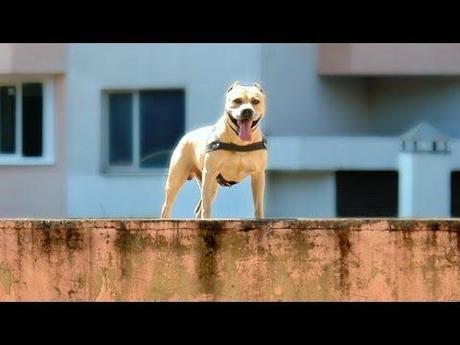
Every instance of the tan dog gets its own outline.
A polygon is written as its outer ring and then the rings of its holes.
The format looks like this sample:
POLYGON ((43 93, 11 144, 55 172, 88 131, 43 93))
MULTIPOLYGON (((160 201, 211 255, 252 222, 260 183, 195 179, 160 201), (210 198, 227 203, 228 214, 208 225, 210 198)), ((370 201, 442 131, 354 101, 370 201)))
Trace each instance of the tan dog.
POLYGON ((161 218, 170 218, 172 206, 179 190, 186 180, 196 179, 201 190, 201 198, 195 210, 196 218, 211 218, 211 204, 217 194, 218 184, 226 186, 239 182, 249 175, 251 176, 253 199, 255 210, 255 218, 264 218, 264 207, 265 172, 267 164, 267 152, 264 138, 259 126, 265 114, 265 96, 262 87, 256 83, 251 86, 243 86, 236 82, 229 87, 226 95, 225 112, 214 126, 203 127, 187 133, 179 142, 172 155, 165 190, 165 199, 162 209, 161 218))

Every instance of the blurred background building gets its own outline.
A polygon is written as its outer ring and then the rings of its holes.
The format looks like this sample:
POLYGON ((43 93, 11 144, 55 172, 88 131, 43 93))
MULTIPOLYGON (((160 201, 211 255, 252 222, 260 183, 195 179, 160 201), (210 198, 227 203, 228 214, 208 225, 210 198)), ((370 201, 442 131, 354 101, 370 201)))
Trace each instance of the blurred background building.
MULTIPOLYGON (((175 144, 186 131, 215 122, 223 111, 225 89, 236 79, 244 83, 261 82, 268 96, 267 114, 262 127, 269 140, 269 166, 266 190, 266 217, 375 217, 445 217, 460 216, 460 44, 0 44, 0 217, 157 217, 160 212, 169 156, 175 144)), ((252 197, 249 179, 230 188, 221 188, 213 207, 213 217, 253 217, 252 197)), ((173 217, 192 217, 199 193, 196 182, 187 182, 179 194, 173 210, 173 217)))

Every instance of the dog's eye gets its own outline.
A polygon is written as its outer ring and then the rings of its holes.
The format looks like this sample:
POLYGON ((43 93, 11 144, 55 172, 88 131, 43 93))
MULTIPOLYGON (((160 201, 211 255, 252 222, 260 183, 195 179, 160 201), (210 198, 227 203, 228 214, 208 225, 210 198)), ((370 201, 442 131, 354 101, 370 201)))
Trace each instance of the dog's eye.
POLYGON ((242 104, 242 99, 240 98, 236 98, 238 99, 235 99, 232 101, 236 104, 242 104))
POLYGON ((256 105, 260 103, 260 101, 256 99, 254 99, 250 102, 254 105, 256 105))

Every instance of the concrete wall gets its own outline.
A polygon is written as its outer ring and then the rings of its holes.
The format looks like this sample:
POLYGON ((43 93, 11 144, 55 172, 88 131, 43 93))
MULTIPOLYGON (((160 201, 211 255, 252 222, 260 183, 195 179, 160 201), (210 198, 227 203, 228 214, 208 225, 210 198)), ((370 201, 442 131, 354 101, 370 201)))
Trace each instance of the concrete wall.
POLYGON ((244 221, 240 220, 190 221, 112 220, 0 220, 0 300, 5 301, 346 301, 460 301, 460 222, 456 220, 392 220, 388 219, 366 220, 286 220, 244 221))
POLYGON ((451 196, 450 181, 451 170, 448 157, 444 154, 433 154, 419 153, 415 154, 401 153, 399 160, 399 176, 400 180, 399 203, 399 215, 402 217, 446 217, 450 216, 450 200, 451 196))
POLYGON ((367 170, 398 169, 398 155, 401 148, 401 144, 399 138, 395 137, 367 137, 361 136, 357 137, 315 136, 287 136, 283 137, 269 137, 269 170, 296 171, 302 170, 315 171, 348 169, 367 170))
POLYGON ((311 217, 315 218, 324 217, 333 217, 336 215, 335 204, 335 179, 334 172, 315 172, 272 171, 267 174, 266 199, 266 213, 268 217, 311 217))
POLYGON ((261 64, 262 82, 267 91, 268 101, 268 112, 265 121, 265 132, 270 136, 347 135, 355 135, 366 134, 368 130, 368 116, 366 84, 363 80, 353 79, 336 79, 332 80, 320 77, 316 70, 318 56, 316 44, 262 44, 261 64))
POLYGON ((426 121, 453 138, 460 138, 460 118, 459 114, 460 104, 460 77, 425 77, 413 78, 401 77, 399 78, 376 78, 369 82, 369 131, 375 135, 392 136, 398 136, 415 126, 422 121, 426 121))

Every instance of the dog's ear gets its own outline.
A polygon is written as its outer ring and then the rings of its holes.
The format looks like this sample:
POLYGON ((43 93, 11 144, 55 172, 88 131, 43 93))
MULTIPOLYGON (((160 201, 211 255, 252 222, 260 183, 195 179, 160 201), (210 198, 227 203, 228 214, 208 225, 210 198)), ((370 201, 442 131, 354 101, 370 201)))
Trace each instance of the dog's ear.
POLYGON ((254 81, 253 86, 254 86, 259 89, 259 90, 263 95, 264 93, 264 91, 262 87, 259 83, 255 82, 254 81))
POLYGON ((227 93, 231 91, 231 90, 237 86, 241 85, 240 84, 240 81, 238 81, 234 82, 227 90, 227 93))

